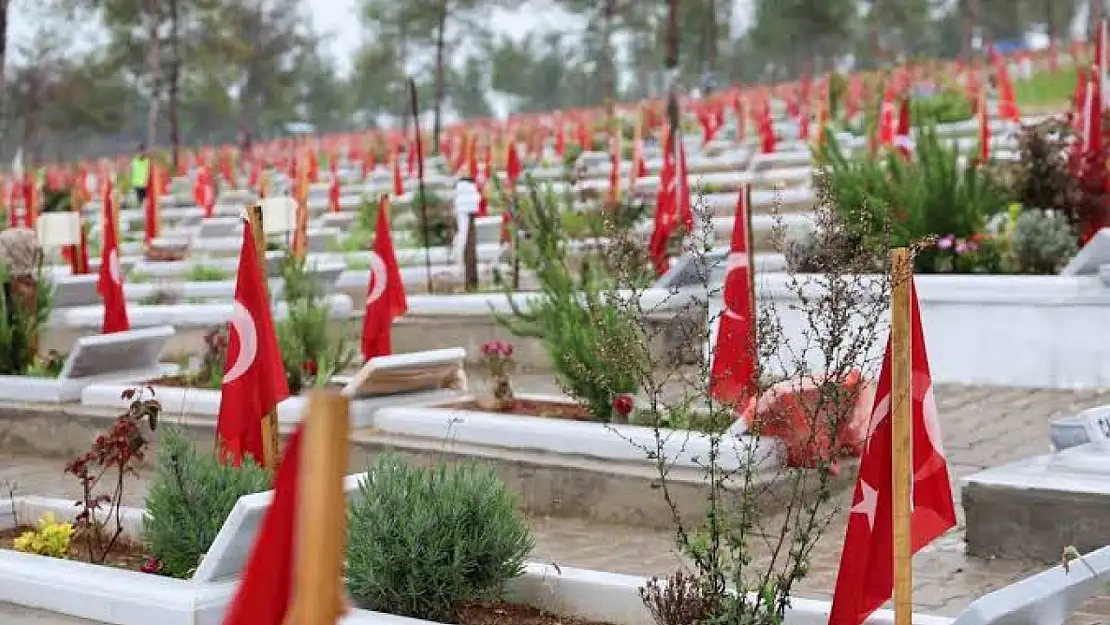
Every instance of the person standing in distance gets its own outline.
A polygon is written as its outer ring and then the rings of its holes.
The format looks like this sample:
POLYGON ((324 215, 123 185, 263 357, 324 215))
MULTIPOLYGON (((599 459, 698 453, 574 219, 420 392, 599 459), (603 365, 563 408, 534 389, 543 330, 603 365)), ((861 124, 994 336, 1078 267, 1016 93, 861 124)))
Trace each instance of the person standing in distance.
POLYGON ((139 206, 143 206, 147 196, 150 171, 150 156, 146 148, 145 144, 139 144, 138 148, 138 152, 132 160, 131 167, 131 184, 139 206))

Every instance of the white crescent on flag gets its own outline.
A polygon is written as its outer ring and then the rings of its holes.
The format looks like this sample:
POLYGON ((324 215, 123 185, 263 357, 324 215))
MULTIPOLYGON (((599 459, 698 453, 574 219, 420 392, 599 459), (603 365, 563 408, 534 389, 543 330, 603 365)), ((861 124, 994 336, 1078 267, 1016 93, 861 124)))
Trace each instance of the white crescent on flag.
POLYGON ((371 287, 366 301, 367 307, 381 298, 387 286, 388 274, 384 261, 376 251, 371 251, 369 263, 370 265, 371 287))
POLYGON ((256 359, 258 350, 258 341, 256 325, 251 313, 239 300, 234 301, 231 320, 232 330, 239 339, 239 352, 235 361, 224 375, 222 383, 226 385, 231 383, 238 379, 248 371, 256 359))

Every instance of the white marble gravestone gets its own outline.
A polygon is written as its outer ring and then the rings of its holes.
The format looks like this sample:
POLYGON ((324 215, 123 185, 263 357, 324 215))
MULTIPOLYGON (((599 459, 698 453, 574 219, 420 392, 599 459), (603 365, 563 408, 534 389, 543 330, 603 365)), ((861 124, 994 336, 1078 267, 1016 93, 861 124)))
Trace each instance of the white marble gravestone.
POLYGON ((53 307, 58 308, 92 305, 98 303, 101 297, 97 290, 98 274, 92 272, 91 274, 59 276, 53 279, 53 307))
POLYGON ((341 393, 354 398, 359 398, 444 389, 466 391, 467 383, 464 367, 466 352, 461 348, 449 348, 377 357, 369 359, 346 383, 341 393))
POLYGON ((1089 599, 1103 594, 1110 583, 1110 547, 1105 547, 1070 561, 1067 566, 1060 565, 1019 582, 1008 586, 977 599, 954 621, 953 625, 1016 625, 1064 623, 1070 615, 1080 610, 1089 599))
MULTIPOLYGON (((231 580, 241 576, 265 514, 273 499, 273 491, 244 495, 238 501, 228 516, 205 556, 202 559, 192 578, 194 582, 210 582, 231 580)), ((344 490, 349 500, 359 495, 359 484, 366 473, 347 475, 344 481, 344 490)))
POLYGON ((157 377, 167 372, 168 368, 159 365, 159 358, 166 345, 175 333, 173 326, 158 326, 123 332, 85 336, 78 339, 68 356, 58 377, 53 379, 28 376, 0 376, 0 398, 36 402, 67 402, 79 400, 84 389, 91 384, 136 379, 147 379, 157 377))
POLYGON ((1061 272, 1061 276, 1071 276, 1094 275, 1098 273, 1101 265, 1110 264, 1110 228, 1103 228, 1089 241, 1064 268, 1061 272))

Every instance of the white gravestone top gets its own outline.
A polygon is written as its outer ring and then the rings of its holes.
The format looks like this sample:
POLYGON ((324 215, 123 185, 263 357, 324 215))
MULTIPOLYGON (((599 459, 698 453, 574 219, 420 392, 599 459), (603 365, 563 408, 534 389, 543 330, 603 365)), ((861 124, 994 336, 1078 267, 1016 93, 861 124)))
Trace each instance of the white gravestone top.
POLYGON ((465 390, 467 385, 464 368, 465 350, 461 348, 450 348, 378 357, 368 360, 343 389, 342 393, 354 398, 444 389, 465 390))
POLYGON ((64 365, 59 377, 63 379, 74 379, 133 373, 148 373, 159 370, 159 358, 168 342, 175 334, 174 327, 166 325, 114 333, 86 336, 79 338, 64 365))
MULTIPOLYGON (((212 582, 237 578, 242 573, 265 514, 273 498, 273 491, 242 496, 237 502, 193 575, 192 580, 198 582, 212 582)), ((358 484, 366 474, 348 475, 344 481, 344 490, 349 500, 359 493, 358 484)))

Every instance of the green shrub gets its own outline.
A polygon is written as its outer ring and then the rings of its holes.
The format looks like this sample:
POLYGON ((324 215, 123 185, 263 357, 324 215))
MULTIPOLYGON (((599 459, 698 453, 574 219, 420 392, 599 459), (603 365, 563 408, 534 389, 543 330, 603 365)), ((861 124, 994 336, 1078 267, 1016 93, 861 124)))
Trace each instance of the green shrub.
POLYGON ((191 266, 186 274, 185 279, 188 282, 210 282, 227 280, 231 277, 230 273, 220 268, 199 264, 191 266))
POLYGON ((532 188, 530 202, 521 205, 521 217, 529 236, 519 242, 517 250, 523 266, 535 274, 541 295, 524 309, 518 305, 509 286, 504 287, 511 310, 511 315, 496 314, 497 321, 517 337, 537 338, 542 342, 556 377, 563 389, 575 399, 584 403, 597 420, 608 422, 613 418, 612 400, 620 394, 634 394, 638 389, 636 370, 629 362, 647 362, 647 356, 635 351, 646 344, 636 324, 608 291, 612 282, 602 271, 603 263, 584 262, 580 272, 574 271, 567 263, 566 244, 567 239, 553 194, 542 197, 532 188))
MULTIPOLYGON (((33 310, 21 305, 8 286, 0 287, 0 374, 11 375, 23 375, 34 367, 37 360, 36 344, 39 331, 48 321, 53 306, 53 286, 40 262, 36 272, 33 310)), ((0 265, 0 285, 9 285, 10 273, 6 266, 0 265)))
POLYGON ((361 495, 350 507, 347 582, 352 597, 364 607, 396 615, 451 623, 461 602, 496 597, 505 582, 523 573, 524 560, 534 546, 528 527, 516 508, 516 499, 490 469, 474 464, 428 468, 411 467, 393 455, 382 455, 359 486, 361 495))
POLYGON ((145 505, 147 513, 143 520, 142 537, 151 554, 161 562, 161 572, 175 578, 189 578, 209 548, 238 499, 244 495, 270 489, 270 473, 247 458, 241 467, 224 466, 214 454, 200 453, 182 431, 173 427, 167 427, 160 432, 155 474, 146 497, 145 505))
POLYGON ((351 364, 355 356, 355 351, 345 336, 334 336, 330 330, 331 320, 331 310, 322 288, 314 275, 307 271, 304 260, 288 255, 283 261, 281 272, 284 282, 282 297, 287 304, 287 316, 277 322, 276 331, 290 394, 297 394, 309 387, 326 385, 333 376, 351 364))
MULTIPOLYGON (((831 192, 841 217, 858 224, 858 234, 868 240, 887 239, 885 229, 889 227, 890 244, 899 247, 908 246, 924 238, 952 235, 958 238, 967 238, 983 230, 989 217, 1004 209, 1010 202, 1009 193, 997 183, 987 169, 969 160, 961 169, 958 152, 941 139, 932 127, 924 127, 916 133, 914 158, 908 162, 895 152, 879 158, 866 155, 850 158, 841 153, 834 136, 824 143, 821 155, 830 173, 831 192)), ((926 256, 918 256, 918 271, 934 271, 926 256)))
POLYGON ((1014 224, 1010 242, 1017 270, 1022 273, 1051 274, 1057 273, 1078 251, 1074 229, 1067 218, 1062 214, 1033 209, 1023 211, 1014 224))

